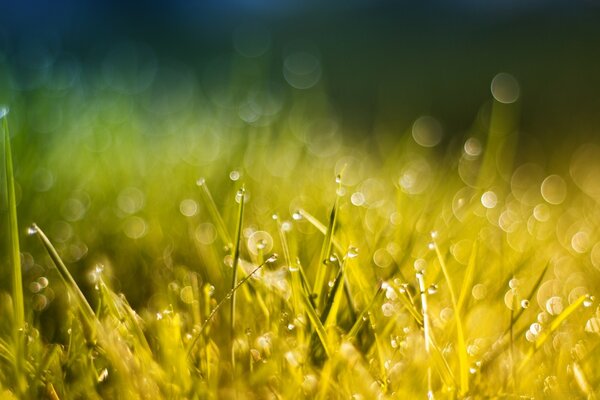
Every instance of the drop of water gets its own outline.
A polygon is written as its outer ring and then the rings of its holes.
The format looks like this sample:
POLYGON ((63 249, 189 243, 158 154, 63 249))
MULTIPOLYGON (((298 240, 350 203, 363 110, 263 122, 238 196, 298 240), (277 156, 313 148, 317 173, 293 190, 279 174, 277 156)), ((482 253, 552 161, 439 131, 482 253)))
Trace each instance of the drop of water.
POLYGON ((336 176, 335 181, 337 184, 341 183, 341 175, 339 174, 337 175, 336 176))
POLYGON ((295 220, 301 220, 303 218, 302 214, 298 211, 296 211, 292 214, 292 218, 295 220))
POLYGON ((229 177, 232 181, 237 181, 240 177, 240 172, 235 170, 234 170, 230 172, 229 177))
POLYGON ((524 310, 525 309, 529 307, 529 300, 525 299, 524 298, 521 302, 521 306, 524 310))
POLYGON ((0 119, 1 119, 7 116, 9 112, 9 107, 7 106, 0 106, 0 119))
POLYGON ((435 284, 433 284, 429 286, 428 291, 429 294, 433 294, 437 293, 438 289, 437 285, 435 284))
POLYGON ((205 185, 205 178, 202 177, 200 178, 196 181, 196 185, 198 186, 202 186, 205 185))
POLYGON ((429 251, 430 250, 434 250, 436 246, 434 245, 436 244, 432 242, 428 244, 429 251))
POLYGON ((347 257, 350 258, 354 258, 358 256, 358 248, 354 247, 355 246, 350 246, 348 249, 347 253, 347 257))
POLYGON ((586 297, 583 302, 583 306, 586 307, 591 307, 593 304, 595 300, 595 297, 591 295, 586 295, 586 297))
POLYGON ((277 261, 278 257, 278 254, 275 253, 269 257, 266 261, 266 263, 272 263, 276 261, 277 261))
POLYGON ((242 188, 237 191, 235 199, 237 203, 240 203, 244 198, 245 194, 245 190, 246 189, 242 188))
POLYGON ((104 368, 99 374, 97 380, 99 383, 104 381, 106 380, 108 376, 108 372, 107 368, 104 368))
POLYGON ((279 219, 279 218, 278 214, 275 213, 272 215, 272 219, 276 221, 279 219))
POLYGON ((337 261, 338 259, 336 255, 335 254, 331 254, 329 258, 329 261, 333 263, 337 261))
POLYGON ((432 231, 430 234, 430 235, 432 239, 436 239, 438 236, 438 232, 436 231, 432 231))
POLYGON ((27 234, 30 235, 36 235, 34 234, 38 233, 38 228, 36 224, 32 224, 31 226, 27 228, 27 234))

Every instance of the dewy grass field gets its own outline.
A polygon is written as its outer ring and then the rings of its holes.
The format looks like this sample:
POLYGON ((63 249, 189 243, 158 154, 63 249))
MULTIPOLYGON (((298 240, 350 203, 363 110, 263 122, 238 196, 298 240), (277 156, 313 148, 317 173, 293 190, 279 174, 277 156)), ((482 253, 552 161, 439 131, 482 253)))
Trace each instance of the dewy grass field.
POLYGON ((168 87, 157 95, 115 90, 136 83, 142 74, 111 88, 93 81, 74 83, 58 76, 24 102, 3 109, 2 235, 4 246, 0 311, 0 385, 3 398, 149 398, 317 398, 594 398, 600 387, 599 356, 600 311, 598 301, 600 258, 600 146, 569 141, 568 152, 554 149, 541 160, 519 153, 518 84, 510 75, 500 74, 494 78, 489 104, 474 112, 473 125, 464 136, 446 135, 434 117, 420 117, 402 133, 377 127, 372 138, 344 137, 324 93, 296 94, 284 104, 278 91, 253 90, 242 104, 238 93, 212 91, 203 99, 189 82, 155 80, 168 87))

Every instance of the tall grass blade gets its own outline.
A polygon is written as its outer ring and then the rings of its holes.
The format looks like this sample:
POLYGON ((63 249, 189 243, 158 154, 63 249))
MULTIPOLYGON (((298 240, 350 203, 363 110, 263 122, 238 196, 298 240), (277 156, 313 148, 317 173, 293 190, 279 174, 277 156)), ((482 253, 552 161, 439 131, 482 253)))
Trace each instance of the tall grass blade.
POLYGON ((230 246, 233 244, 229 232, 212 196, 207 186, 206 182, 204 178, 200 178, 196 183, 200 188, 201 198, 208 209, 208 211, 216 226, 217 231, 222 240, 225 245, 230 246))
POLYGON ((434 241, 434 248, 449 290, 451 300, 454 310, 454 316, 457 332, 457 352, 459 357, 460 379, 460 395, 467 393, 469 389, 469 374, 468 355, 463 330, 462 322, 459 313, 456 296, 455 295, 454 290, 446 264, 438 245, 434 241))
POLYGON ((460 292, 458 298, 455 312, 460 314, 465 302, 465 301, 471 292, 471 286, 473 281, 478 249, 478 241, 474 240, 470 256, 468 262, 460 292))
POLYGON ((39 238, 53 262, 61 278, 67 287, 67 289, 71 291, 77 299, 77 303, 84 319, 89 325, 89 327, 92 327, 96 320, 96 315, 68 269, 60 257, 57 251, 43 231, 34 223, 29 229, 30 233, 35 234, 39 238))
POLYGON ((214 317, 218 311, 222 308, 226 301, 233 298, 233 294, 246 282, 267 263, 272 262, 276 259, 276 255, 273 255, 264 262, 251 271, 251 272, 241 279, 236 285, 212 310, 208 316, 199 328, 195 335, 191 340, 187 350, 188 359, 190 357, 193 350, 196 346, 200 338, 210 322, 214 317))
POLYGON ((15 346, 15 372, 19 391, 23 394, 26 387, 22 372, 24 367, 25 359, 25 336, 24 331, 25 325, 24 304, 22 280, 22 274, 17 215, 14 177, 10 139, 7 117, 8 109, 3 107, 0 113, 4 134, 5 187, 7 195, 8 217, 8 237, 10 249, 10 254, 12 285, 12 296, 14 317, 13 326, 13 338, 15 346))
MULTIPOLYGON (((240 252, 240 244, 242 232, 242 226, 244 210, 245 196, 245 190, 243 186, 236 195, 236 197, 239 201, 235 237, 235 242, 232 251, 233 260, 232 269, 230 316, 230 327, 231 339, 234 340, 235 330, 235 325, 236 293, 235 289, 238 285, 237 280, 240 252)), ((235 365, 234 352, 232 352, 232 360, 235 365)))

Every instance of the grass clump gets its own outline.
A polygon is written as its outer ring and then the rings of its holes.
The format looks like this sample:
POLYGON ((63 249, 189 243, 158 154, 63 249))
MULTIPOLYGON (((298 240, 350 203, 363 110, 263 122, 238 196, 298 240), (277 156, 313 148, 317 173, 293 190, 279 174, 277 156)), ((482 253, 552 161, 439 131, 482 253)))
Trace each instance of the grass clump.
MULTIPOLYGON (((363 143, 347 143, 340 137, 320 143, 310 132, 297 136, 298 126, 284 126, 278 135, 256 125, 243 135, 224 133, 211 153, 195 158, 197 136, 158 136, 149 141, 132 120, 114 129, 131 129, 108 147, 97 148, 67 132, 75 156, 68 160, 53 146, 34 169, 15 151, 18 168, 13 170, 7 118, 4 114, 4 237, 9 249, 3 270, 12 278, 3 295, 0 334, 0 389, 5 398, 408 398, 430 396, 445 398, 572 396, 594 398, 600 383, 595 363, 600 342, 600 310, 597 303, 600 231, 595 165, 580 167, 598 147, 585 145, 568 160, 558 159, 563 171, 518 157, 515 136, 499 118, 511 110, 495 102, 487 127, 476 125, 458 146, 448 140, 444 157, 440 149, 418 145, 408 134, 394 141, 383 134, 363 143), (17 222, 17 210, 21 221, 39 221, 28 230, 40 243, 30 240, 17 222)), ((210 116, 188 124, 196 129, 227 124, 228 117, 210 116)), ((281 120, 298 121, 295 108, 281 120)))

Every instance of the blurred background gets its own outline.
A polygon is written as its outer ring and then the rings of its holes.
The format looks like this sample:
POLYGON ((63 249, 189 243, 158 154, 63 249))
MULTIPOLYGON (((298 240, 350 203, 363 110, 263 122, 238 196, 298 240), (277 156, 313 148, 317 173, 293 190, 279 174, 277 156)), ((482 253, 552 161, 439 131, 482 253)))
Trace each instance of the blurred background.
POLYGON ((175 79, 183 90, 192 90, 210 98, 213 87, 235 86, 229 68, 257 79, 257 69, 285 96, 300 90, 322 90, 340 117, 345 131, 368 136, 377 124, 385 123, 395 130, 404 127, 421 114, 435 115, 449 132, 461 132, 469 128, 479 107, 489 99, 489 82, 499 71, 512 74, 521 85, 521 130, 547 137, 561 137, 567 131, 590 132, 599 123, 600 53, 600 3, 596 1, 439 0, 430 2, 359 0, 322 2, 313 0, 146 1, 142 4, 125 1, 59 1, 28 0, 4 3, 0 16, 0 66, 3 78, 0 88, 0 102, 15 103, 15 97, 25 101, 34 90, 51 86, 63 89, 100 71, 104 84, 115 91, 140 93, 158 84, 168 88, 175 79))
MULTIPOLYGON (((535 192, 545 173, 565 173, 572 153, 583 143, 600 139, 600 2, 594 1, 441 0, 429 2, 346 0, 324 2, 312 0, 145 1, 143 5, 125 1, 5 1, 0 12, 0 104, 9 105, 21 226, 36 222, 46 230, 62 256, 80 278, 101 261, 134 305, 143 304, 173 276, 176 265, 197 267, 203 273, 220 268, 224 254, 212 220, 200 198, 197 179, 205 177, 228 226, 234 226, 235 192, 243 181, 251 198, 247 231, 271 229, 273 212, 289 219, 298 206, 311 211, 325 222, 335 191, 331 178, 349 165, 343 184, 360 194, 351 203, 376 212, 386 228, 397 205, 394 198, 397 189, 420 205, 436 173, 458 166, 461 186, 486 190, 476 178, 483 144, 499 154, 503 186, 510 182, 513 167, 534 160, 536 178, 523 185, 535 192), (488 132, 497 129, 506 137, 496 143, 486 143, 488 132), (139 276, 156 276, 155 280, 139 286, 139 276)), ((24 237, 26 284, 47 272, 49 263, 39 246, 24 237)), ((588 160, 600 161, 600 147, 579 156, 573 177, 587 174, 588 160)), ((321 240, 315 229, 306 226, 301 242, 318 246, 321 240)), ((298 251, 306 260, 313 256, 310 245, 298 251)), ((207 274, 202 281, 217 281, 207 274)))

